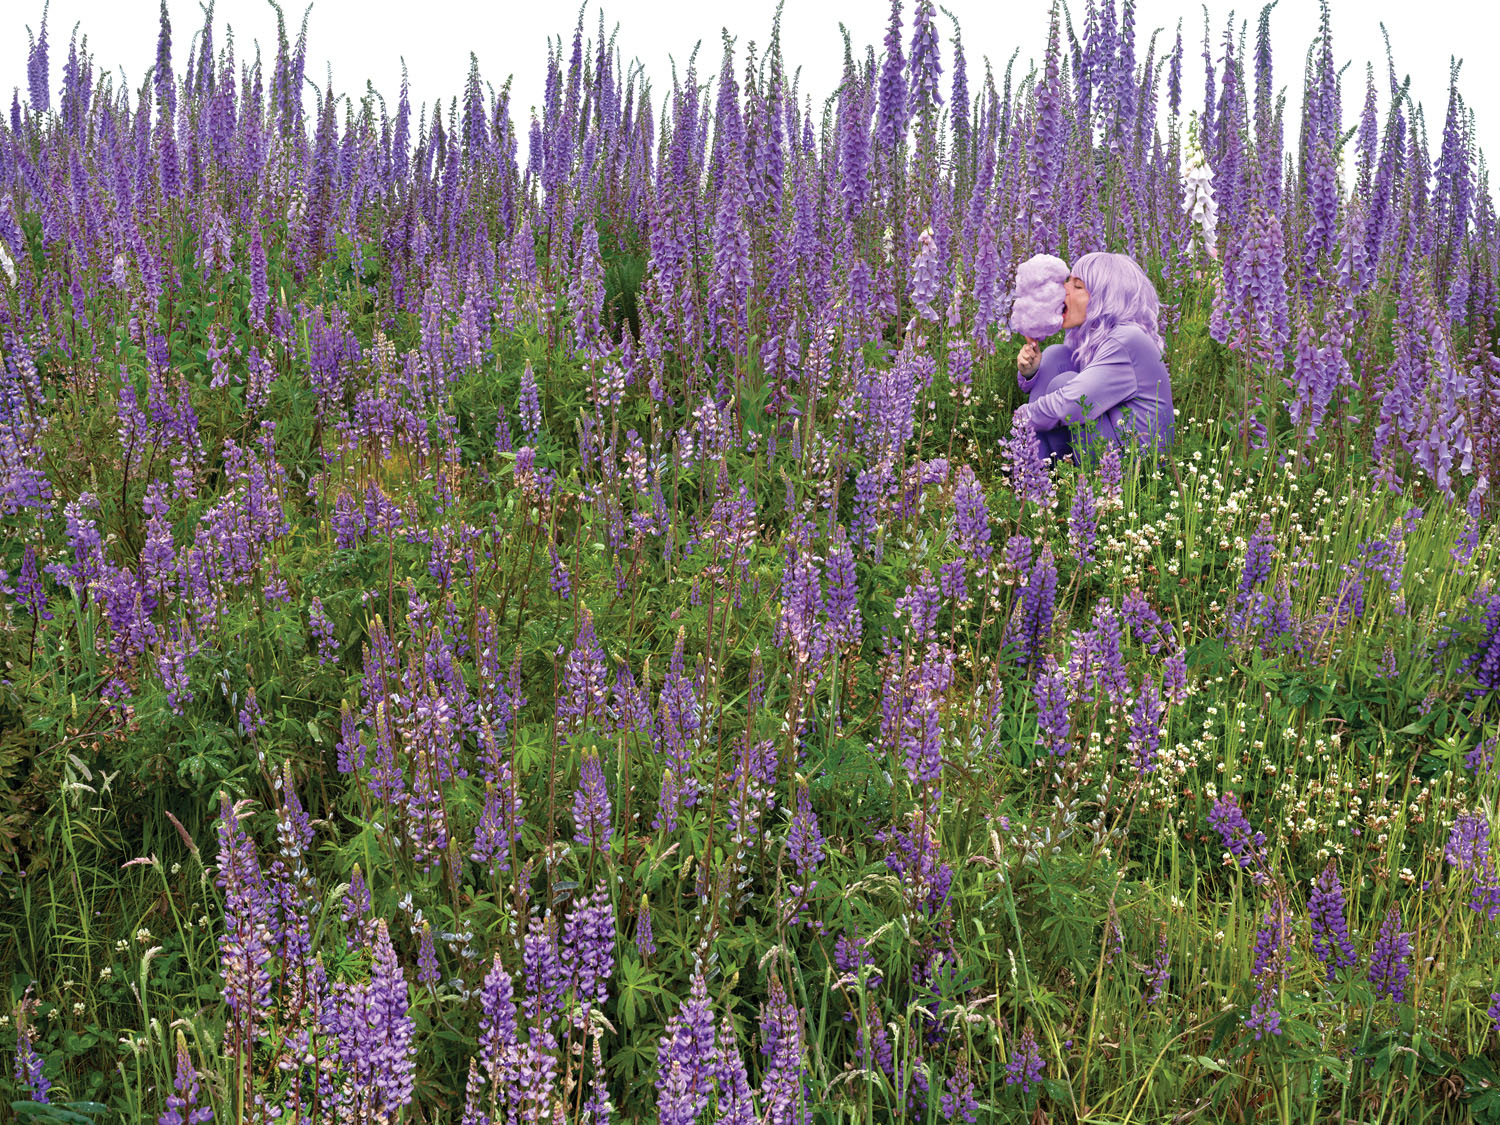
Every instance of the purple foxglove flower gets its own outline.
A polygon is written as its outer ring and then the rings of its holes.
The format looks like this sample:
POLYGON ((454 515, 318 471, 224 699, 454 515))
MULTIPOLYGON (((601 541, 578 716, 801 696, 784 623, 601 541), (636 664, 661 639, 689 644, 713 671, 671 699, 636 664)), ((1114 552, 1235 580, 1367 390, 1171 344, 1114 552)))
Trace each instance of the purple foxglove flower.
POLYGON ((882 153, 893 157, 897 147, 905 137, 907 117, 907 89, 904 73, 905 63, 901 43, 901 0, 892 0, 890 17, 884 43, 885 55, 879 81, 879 102, 875 138, 882 153))
POLYGON ((910 286, 912 301, 921 316, 935 324, 939 318, 932 304, 938 298, 941 281, 941 255, 930 228, 926 228, 919 234, 917 256, 913 264, 910 286))

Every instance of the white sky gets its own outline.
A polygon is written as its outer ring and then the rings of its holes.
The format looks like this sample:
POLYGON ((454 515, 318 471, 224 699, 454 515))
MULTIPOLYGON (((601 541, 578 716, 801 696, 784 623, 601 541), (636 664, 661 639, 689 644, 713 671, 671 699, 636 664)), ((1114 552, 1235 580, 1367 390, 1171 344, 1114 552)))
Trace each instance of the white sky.
MULTIPOLYGON (((409 7, 348 0, 317 0, 310 17, 308 75, 321 86, 330 62, 337 90, 358 96, 369 78, 394 107, 404 55, 415 102, 461 95, 471 50, 477 53, 482 75, 496 86, 512 74, 518 129, 524 147, 525 107, 541 103, 548 36, 570 40, 578 9, 571 4, 496 3, 426 0, 409 7)), ((1460 91, 1475 114, 1478 137, 1493 165, 1500 152, 1500 72, 1486 50, 1500 26, 1500 15, 1483 16, 1470 0, 1332 0, 1332 26, 1336 60, 1353 63, 1344 74, 1345 127, 1355 124, 1363 103, 1365 62, 1374 61, 1383 122, 1387 85, 1380 22, 1390 32, 1398 75, 1411 74, 1413 95, 1424 107, 1431 150, 1436 158, 1446 109, 1450 53, 1472 52, 1460 75, 1460 91)), ((656 104, 670 87, 670 54, 683 70, 694 43, 700 40, 699 73, 717 74, 724 22, 738 39, 737 61, 742 74, 745 45, 753 39, 762 50, 769 38, 775 0, 741 0, 731 6, 676 0, 608 0, 603 13, 626 59, 639 58, 652 80, 656 104)), ((154 59, 159 6, 150 0, 52 0, 48 23, 54 99, 75 22, 99 66, 126 74, 134 86, 154 59)), ((782 16, 783 53, 789 68, 802 67, 801 89, 819 105, 836 85, 843 65, 839 21, 849 27, 858 56, 866 43, 880 47, 890 7, 876 0, 840 5, 791 0, 782 16)), ((987 54, 999 77, 1013 49, 1020 47, 1017 71, 1046 50, 1048 0, 945 0, 962 25, 971 92, 978 88, 987 54)), ((1305 54, 1317 30, 1318 8, 1311 0, 1281 0, 1271 17, 1274 82, 1288 91, 1288 143, 1294 143, 1305 54)), ((1184 24, 1184 106, 1202 105, 1202 5, 1190 0, 1137 0, 1141 58, 1151 28, 1163 27, 1162 51, 1170 49, 1179 17, 1184 24)), ((0 17, 0 101, 8 109, 12 86, 26 87, 26 25, 39 30, 41 0, 17 0, 0 17)), ((265 0, 217 0, 215 42, 222 46, 225 23, 234 27, 238 59, 250 58, 257 40, 267 61, 274 54, 275 14, 265 0)), ((175 64, 180 72, 203 15, 196 0, 170 0, 175 64)), ((1217 0, 1209 4, 1216 59, 1228 14, 1249 20, 1247 48, 1252 50, 1260 3, 1239 7, 1217 0)), ((945 97, 951 75, 950 24, 941 16, 945 97)), ((298 0, 287 0, 289 35, 294 38, 303 13, 298 0)), ((596 35, 600 5, 594 0, 584 12, 585 32, 596 35)), ((903 50, 909 49, 912 0, 905 0, 903 50)), ((1075 24, 1081 32, 1083 0, 1074 0, 1075 24)))

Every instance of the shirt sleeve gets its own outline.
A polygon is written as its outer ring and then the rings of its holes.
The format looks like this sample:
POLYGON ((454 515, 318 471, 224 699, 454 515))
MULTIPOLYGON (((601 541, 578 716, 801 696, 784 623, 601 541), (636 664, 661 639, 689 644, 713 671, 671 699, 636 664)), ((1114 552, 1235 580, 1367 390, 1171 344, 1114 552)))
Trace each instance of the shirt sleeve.
POLYGON ((1085 402, 1089 418, 1099 419, 1110 409, 1132 397, 1137 389, 1136 373, 1127 351, 1120 341, 1111 338, 1103 344, 1091 363, 1071 377, 1059 376, 1054 389, 1032 401, 1029 415, 1039 430, 1069 425, 1082 425, 1085 420, 1085 402))

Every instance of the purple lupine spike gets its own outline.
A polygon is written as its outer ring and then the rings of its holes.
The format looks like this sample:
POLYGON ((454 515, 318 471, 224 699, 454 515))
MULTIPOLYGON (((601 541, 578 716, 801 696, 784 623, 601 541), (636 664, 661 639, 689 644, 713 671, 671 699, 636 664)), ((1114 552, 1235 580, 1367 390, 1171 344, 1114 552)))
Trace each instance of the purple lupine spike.
POLYGON ((273 900, 261 870, 254 843, 240 824, 237 811, 230 804, 228 794, 222 794, 218 829, 219 853, 217 884, 225 894, 224 930, 219 941, 225 1001, 230 1010, 233 1052, 249 1054, 270 1004, 271 981, 268 967, 271 957, 273 900))
POLYGON ((1371 952, 1370 964, 1367 976, 1374 988, 1376 999, 1384 995, 1397 1002, 1405 1001, 1407 997, 1407 983, 1411 973, 1412 933, 1401 930, 1401 914, 1398 906, 1392 905, 1386 913, 1371 952))
POLYGON ((718 1125, 756 1125, 758 1118, 743 1058, 736 1044, 733 1021, 726 1012, 720 1020, 717 1054, 714 1066, 714 1078, 717 1086, 718 1125))
POLYGON ((157 1119, 159 1125, 201 1125, 214 1119, 213 1108, 209 1105, 200 1105, 198 1100, 201 1092, 198 1072, 190 1056, 183 1032, 179 1029, 176 1035, 176 1050, 173 1092, 166 1097, 166 1109, 157 1119))
POLYGON ((566 945, 572 952, 575 997, 584 1005, 604 1006, 608 998, 608 984, 614 970, 616 933, 614 909, 605 884, 601 880, 591 896, 585 895, 576 902, 566 921, 566 945))
POLYGON ((543 430, 543 416, 539 388, 534 375, 532 365, 528 362, 523 369, 517 406, 523 432, 527 445, 534 446, 539 443, 543 430))
POLYGON ((886 845, 889 850, 885 858, 886 866, 902 883, 907 900, 925 917, 935 917, 946 905, 952 882, 952 871, 949 865, 941 861, 939 842, 930 823, 918 816, 914 818, 909 832, 893 825, 876 834, 876 840, 886 845))
POLYGON ((573 814, 575 828, 574 839, 580 846, 608 851, 612 833, 612 817, 610 800, 601 762, 598 754, 592 748, 585 750, 580 771, 580 783, 574 797, 573 814))
POLYGON ((1155 771, 1162 730, 1163 704, 1160 690, 1155 680, 1148 676, 1144 680, 1137 694, 1135 703, 1131 710, 1130 724, 1127 744, 1133 756, 1138 773, 1142 776, 1155 771))
POLYGON ((826 560, 824 571, 827 588, 824 604, 832 645, 858 646, 862 633, 862 621, 859 606, 858 578, 853 553, 844 530, 841 526, 836 532, 826 560))
POLYGON ((563 951, 559 946, 558 919, 549 912, 545 917, 532 913, 522 943, 522 963, 525 994, 521 1007, 528 1020, 550 1022, 559 1012, 563 995, 571 976, 563 951))
POLYGON ((1051 654, 1046 654, 1033 684, 1033 691, 1037 712, 1037 744, 1056 757, 1065 756, 1070 746, 1070 723, 1067 678, 1051 654))
POLYGON ((1056 606, 1057 569, 1052 555, 1050 544, 1046 544, 1029 569, 1026 586, 1021 593, 1019 611, 1011 620, 1005 634, 1006 641, 1018 641, 1020 645, 1019 662, 1024 667, 1034 666, 1041 657, 1051 637, 1056 606))
POLYGON ((955 1071, 946 1079, 944 1092, 939 1101, 939 1107, 945 1121, 950 1122, 961 1120, 967 1125, 977 1125, 979 1105, 974 1096, 975 1085, 967 1056, 961 1058, 955 1071))
POLYGON ((1356 964, 1355 951, 1347 929, 1346 914, 1347 907, 1345 895, 1334 861, 1330 860, 1324 870, 1315 880, 1308 904, 1308 909, 1313 936, 1312 941, 1315 954, 1326 967, 1327 979, 1331 984, 1336 978, 1338 969, 1356 964))
POLYGON ((1025 411, 1018 409, 1013 417, 1011 431, 1002 443, 1002 455, 1011 488, 1019 500, 1036 504, 1044 509, 1049 509, 1056 503, 1056 490, 1035 429, 1025 415, 1025 411))
POLYGON ((787 887, 792 897, 788 906, 789 922, 794 924, 800 921, 808 899, 818 883, 812 876, 825 857, 824 839, 816 815, 812 808, 807 784, 800 781, 797 788, 796 805, 787 837, 787 853, 798 880, 787 887))
POLYGON ((592 723, 604 719, 609 693, 608 671, 602 647, 598 640, 591 611, 584 607, 575 642, 565 664, 556 711, 561 732, 566 736, 584 733, 592 723))
POLYGON ((25 1009, 36 1002, 27 997, 18 1010, 16 1018, 18 1030, 13 1070, 13 1075, 17 1090, 26 1090, 32 1103, 50 1104, 51 1081, 45 1075, 44 1059, 34 1050, 34 1032, 30 1021, 25 1016, 25 1009))
POLYGON ((1266 838, 1263 832, 1252 831, 1251 826, 1234 795, 1226 791, 1215 802, 1208 815, 1209 824, 1219 834, 1223 846, 1239 868, 1249 871, 1258 886, 1267 882, 1265 848, 1266 838))
POLYGON ((514 991, 512 979, 502 964, 500 955, 497 951, 482 985, 479 1042, 479 1059, 493 1083, 497 1083, 517 1045, 517 1015, 513 997, 514 991))
POLYGON ((408 986, 391 942, 385 919, 377 919, 372 950, 371 978, 361 994, 362 1017, 349 1053, 356 1079, 369 1088, 370 1108, 379 1116, 395 1116, 413 1097, 415 1059, 414 1022, 408 1011, 408 986))
POLYGON ((970 465, 962 465, 954 474, 956 486, 954 500, 953 536, 961 551, 982 567, 988 562, 992 554, 989 514, 984 489, 970 465))
POLYGON ((1093 562, 1098 523, 1097 508, 1090 478, 1085 475, 1080 475, 1068 519, 1068 531, 1069 543, 1080 566, 1093 562))
POLYGON ((1476 913, 1484 913, 1491 921, 1500 915, 1500 885, 1496 879, 1491 852, 1489 820, 1483 812, 1460 814, 1452 827, 1445 849, 1445 859, 1459 872, 1469 874, 1472 886, 1469 905, 1476 913))
POLYGON ((664 1125, 694 1125, 707 1105, 713 1086, 714 1072, 720 1054, 716 1047, 714 1023, 708 1000, 705 980, 701 970, 694 975, 688 996, 668 1021, 659 1042, 657 1088, 658 1098, 658 1120, 664 1125))
POLYGON ((346 925, 348 931, 347 946, 352 949, 357 944, 362 942, 366 929, 366 920, 371 911, 371 893, 358 864, 355 864, 347 887, 342 898, 341 919, 346 925))
POLYGON ((601 1046, 601 1033, 596 1030, 593 1036, 592 1049, 592 1069, 589 1088, 589 1095, 584 1105, 584 1115, 580 1125, 610 1125, 614 1108, 611 1101, 606 1079, 606 1075, 601 1046))
POLYGON ((637 914, 635 938, 636 951, 643 961, 655 953, 657 948, 654 940, 649 899, 643 892, 637 914))
POLYGON ((773 976, 760 1019, 761 1053, 766 1059, 760 1090, 764 1121, 772 1125, 803 1125, 811 1120, 808 1092, 803 1079, 804 1047, 801 1015, 788 997, 779 977, 773 976))
POLYGON ((1018 1085, 1023 1096, 1029 1094, 1034 1086, 1039 1085, 1045 1072, 1045 1062, 1031 1027, 1028 1023, 1012 1048, 1006 1067, 1005 1085, 1018 1085))
POLYGON ((1281 1014, 1277 1006, 1281 986, 1287 972, 1287 948, 1289 932, 1289 919, 1284 901, 1278 896, 1264 913, 1255 943, 1252 970, 1255 986, 1255 996, 1245 1025, 1253 1031, 1255 1040, 1282 1034, 1281 1014))
POLYGON ((17 604, 38 622, 48 621, 54 619, 46 607, 47 601, 45 591, 38 570, 35 551, 28 545, 23 552, 22 563, 15 590, 17 604))
POLYGON ((431 991, 441 980, 441 973, 437 960, 430 924, 424 920, 419 945, 416 980, 419 986, 424 987, 431 991))
POLYGON ((1170 956, 1166 931, 1164 927, 1159 936, 1157 952, 1152 968, 1147 972, 1148 988, 1144 999, 1147 1006, 1153 1006, 1159 1002, 1170 979, 1170 956))

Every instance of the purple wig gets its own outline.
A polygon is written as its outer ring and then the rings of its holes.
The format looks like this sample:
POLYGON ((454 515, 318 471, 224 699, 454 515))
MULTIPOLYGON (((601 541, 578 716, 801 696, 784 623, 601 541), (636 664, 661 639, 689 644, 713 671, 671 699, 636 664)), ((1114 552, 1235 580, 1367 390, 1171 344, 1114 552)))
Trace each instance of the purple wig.
POLYGON ((1115 328, 1131 325, 1141 328, 1160 350, 1165 347, 1158 330, 1159 299, 1153 285, 1138 265, 1128 255, 1100 252, 1084 254, 1073 264, 1072 275, 1082 281, 1088 293, 1088 305, 1083 323, 1068 330, 1064 339, 1079 371, 1089 365, 1100 347, 1115 328))

